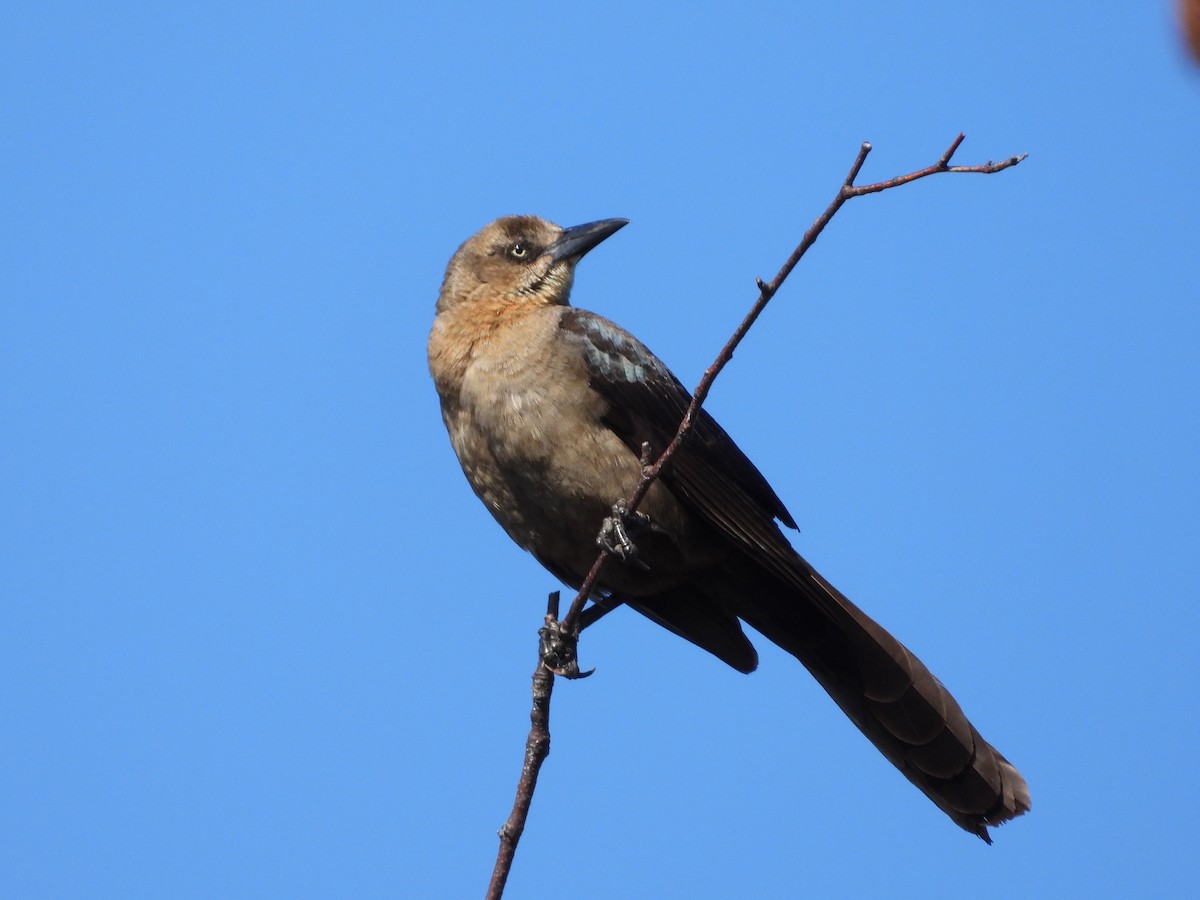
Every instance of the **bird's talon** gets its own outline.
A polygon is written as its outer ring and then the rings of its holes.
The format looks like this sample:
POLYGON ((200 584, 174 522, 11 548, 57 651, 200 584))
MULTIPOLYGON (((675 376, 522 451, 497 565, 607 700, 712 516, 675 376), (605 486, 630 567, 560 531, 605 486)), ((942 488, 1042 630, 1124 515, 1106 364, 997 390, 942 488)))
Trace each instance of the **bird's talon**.
POLYGON ((629 536, 625 525, 627 514, 624 501, 619 501, 612 506, 612 514, 604 519, 599 533, 596 539, 598 545, 622 560, 627 561, 635 556, 638 551, 629 536))
POLYGON ((663 530, 646 515, 639 512, 628 512, 625 500, 618 500, 611 508, 611 515, 605 518, 596 540, 597 545, 606 550, 624 562, 634 565, 642 570, 649 571, 649 567, 638 555, 638 548, 629 535, 629 530, 642 530, 661 533, 663 530))
POLYGON ((564 631, 559 621, 548 616, 545 624, 539 631, 539 655, 546 667, 557 674, 573 666, 577 667, 577 638, 564 631))
POLYGON ((539 649, 540 659, 547 669, 556 675, 570 679, 578 679, 590 676, 595 669, 580 672, 577 655, 578 635, 564 631, 559 620, 547 616, 546 624, 539 630, 539 649))

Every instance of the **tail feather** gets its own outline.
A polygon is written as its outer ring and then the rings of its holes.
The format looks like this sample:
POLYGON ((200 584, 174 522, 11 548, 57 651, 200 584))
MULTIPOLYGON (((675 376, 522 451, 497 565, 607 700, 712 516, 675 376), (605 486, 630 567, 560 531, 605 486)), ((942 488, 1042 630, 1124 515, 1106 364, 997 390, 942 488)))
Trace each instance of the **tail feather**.
POLYGON ((801 661, 866 737, 911 781, 961 827, 990 843, 987 827, 1015 818, 1030 809, 1029 789, 1019 772, 977 732, 952 695, 916 656, 821 577, 797 556, 795 569, 784 582, 756 565, 725 566, 722 574, 695 586, 801 661))

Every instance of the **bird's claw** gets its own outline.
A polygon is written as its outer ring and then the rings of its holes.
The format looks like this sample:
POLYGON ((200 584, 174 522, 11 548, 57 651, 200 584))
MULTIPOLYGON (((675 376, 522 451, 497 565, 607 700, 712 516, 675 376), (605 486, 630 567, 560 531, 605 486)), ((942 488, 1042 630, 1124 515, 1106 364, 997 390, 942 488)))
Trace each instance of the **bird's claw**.
POLYGON ((597 545, 625 562, 647 571, 649 567, 638 555, 637 546, 630 537, 629 532, 642 530, 661 533, 661 528, 646 515, 636 511, 630 513, 624 500, 618 500, 611 508, 612 514, 604 519, 596 541, 597 545))
POLYGON ((544 666, 554 674, 570 679, 578 679, 590 676, 595 670, 580 671, 577 655, 578 635, 564 630, 558 620, 548 614, 545 624, 539 631, 539 655, 544 666))

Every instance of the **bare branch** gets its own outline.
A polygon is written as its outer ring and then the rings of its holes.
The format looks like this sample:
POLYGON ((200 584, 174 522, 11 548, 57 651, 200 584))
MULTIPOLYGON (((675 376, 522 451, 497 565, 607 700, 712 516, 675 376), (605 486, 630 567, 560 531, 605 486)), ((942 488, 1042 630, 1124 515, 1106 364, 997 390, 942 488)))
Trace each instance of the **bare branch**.
MULTIPOLYGON (((574 679, 587 674, 578 671, 576 644, 581 630, 620 604, 620 598, 602 598, 585 611, 587 601, 596 590, 599 577, 611 554, 601 550, 564 618, 558 621, 558 592, 551 595, 544 626, 540 631, 540 660, 533 676, 533 707, 523 766, 513 810, 500 832, 500 848, 487 896, 491 900, 501 896, 530 807, 541 764, 549 753, 549 706, 555 673, 574 679)), ((853 184, 873 147, 864 141, 850 170, 833 201, 805 233, 797 246, 770 283, 755 279, 760 294, 745 317, 701 379, 675 435, 653 463, 651 445, 643 442, 641 456, 641 477, 624 505, 627 512, 634 513, 653 484, 687 437, 714 382, 762 311, 838 210, 851 198, 888 190, 938 173, 967 173, 992 174, 1019 164, 1028 154, 975 166, 950 166, 950 162, 966 136, 960 133, 936 163, 926 168, 882 182, 860 186, 853 184)))
MULTIPOLYGON (((531 725, 527 740, 525 754, 512 811, 499 831, 500 845, 492 876, 486 895, 489 900, 498 900, 502 896, 520 838, 523 832, 541 767, 550 750, 549 715, 554 676, 541 656, 532 677, 532 691, 533 705, 530 716, 531 725)), ((549 595, 546 623, 548 628, 551 622, 558 623, 559 591, 549 595)))
MULTIPOLYGON (((757 279, 759 297, 711 366, 705 372, 693 394, 693 398, 675 436, 652 465, 643 465, 641 478, 625 504, 628 513, 635 512, 653 483, 687 437, 716 377, 731 359, 736 348, 791 272, 841 207, 852 198, 891 189, 931 175, 942 173, 969 173, 992 174, 1014 166, 1026 158, 1027 154, 1012 157, 999 163, 990 162, 976 166, 950 166, 950 162, 966 135, 961 132, 936 163, 924 169, 875 184, 855 187, 854 182, 873 146, 868 142, 863 143, 846 179, 832 202, 807 231, 796 248, 770 283, 757 279)), ((563 622, 565 631, 578 633, 577 624, 588 599, 595 590, 601 573, 611 554, 601 550, 580 588, 563 622)))
MULTIPOLYGON (((965 134, 960 133, 937 163, 924 169, 894 178, 880 183, 858 186, 852 185, 858 169, 853 169, 842 189, 847 198, 878 192, 903 185, 927 176, 945 172, 960 173, 993 174, 1016 165, 1026 158, 1027 154, 1011 157, 1000 162, 989 161, 983 165, 969 166, 949 166, 950 160, 965 138, 965 134)), ((871 149, 870 144, 864 143, 860 159, 864 159, 866 154, 871 149)))

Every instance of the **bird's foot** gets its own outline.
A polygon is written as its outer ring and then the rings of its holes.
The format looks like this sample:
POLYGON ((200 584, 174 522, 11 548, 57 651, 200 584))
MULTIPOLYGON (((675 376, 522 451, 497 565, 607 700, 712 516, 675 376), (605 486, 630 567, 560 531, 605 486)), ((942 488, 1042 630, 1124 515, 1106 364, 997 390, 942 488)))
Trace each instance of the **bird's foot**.
POLYGON ((653 532, 662 532, 661 528, 643 513, 629 511, 624 500, 618 500, 611 508, 612 514, 604 519, 596 541, 598 545, 624 562, 632 564, 644 570, 650 569, 645 562, 639 558, 637 546, 630 537, 630 532, 646 531, 653 532))
POLYGON ((568 631, 562 627, 562 623, 552 615, 547 615, 544 626, 539 630, 539 652, 542 663, 554 674, 570 679, 588 678, 595 670, 581 671, 578 662, 578 634, 568 631))

